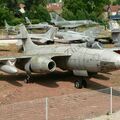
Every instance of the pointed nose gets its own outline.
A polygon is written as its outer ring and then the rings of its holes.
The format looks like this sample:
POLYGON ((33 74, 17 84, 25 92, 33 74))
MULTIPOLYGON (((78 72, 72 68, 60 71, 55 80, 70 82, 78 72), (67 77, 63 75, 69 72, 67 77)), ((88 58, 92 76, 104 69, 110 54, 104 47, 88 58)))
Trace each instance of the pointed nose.
POLYGON ((120 54, 119 57, 116 57, 114 62, 117 69, 120 69, 120 54))
POLYGON ((107 52, 109 51, 103 53, 105 54, 102 56, 101 65, 101 71, 108 72, 116 70, 119 70, 120 68, 120 55, 116 53, 112 52, 107 52))

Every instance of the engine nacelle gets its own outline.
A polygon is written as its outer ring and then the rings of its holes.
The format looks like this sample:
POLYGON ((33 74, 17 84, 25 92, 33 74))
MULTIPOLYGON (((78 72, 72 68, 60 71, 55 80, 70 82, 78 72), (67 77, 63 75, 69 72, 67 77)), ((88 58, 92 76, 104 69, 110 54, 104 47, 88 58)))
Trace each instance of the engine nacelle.
POLYGON ((25 66, 25 70, 28 72, 40 73, 41 72, 53 72, 56 68, 56 64, 52 59, 44 57, 40 57, 36 56, 34 57, 32 57, 25 66))

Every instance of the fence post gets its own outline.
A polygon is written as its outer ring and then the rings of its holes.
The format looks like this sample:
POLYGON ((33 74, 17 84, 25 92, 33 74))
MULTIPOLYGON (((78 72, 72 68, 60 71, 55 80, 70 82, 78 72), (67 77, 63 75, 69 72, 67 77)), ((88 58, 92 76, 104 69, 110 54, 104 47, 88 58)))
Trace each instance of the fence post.
POLYGON ((113 104, 112 106, 113 101, 112 96, 113 92, 112 89, 114 88, 110 87, 110 115, 112 115, 113 111, 113 104))
POLYGON ((46 103, 46 112, 45 110, 46 114, 46 120, 48 120, 48 98, 47 96, 45 101, 46 101, 45 105, 46 103))

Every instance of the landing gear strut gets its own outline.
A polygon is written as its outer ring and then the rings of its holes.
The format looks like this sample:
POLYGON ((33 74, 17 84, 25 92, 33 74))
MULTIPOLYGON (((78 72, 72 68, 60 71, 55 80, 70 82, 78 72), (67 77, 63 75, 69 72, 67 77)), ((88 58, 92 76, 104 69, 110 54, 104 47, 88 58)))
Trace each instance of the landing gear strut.
POLYGON ((80 80, 76 80, 74 84, 77 89, 81 89, 82 87, 87 88, 87 82, 85 78, 83 77, 81 77, 80 80))
POLYGON ((31 75, 27 73, 27 78, 23 81, 26 83, 30 83, 31 81, 31 75))

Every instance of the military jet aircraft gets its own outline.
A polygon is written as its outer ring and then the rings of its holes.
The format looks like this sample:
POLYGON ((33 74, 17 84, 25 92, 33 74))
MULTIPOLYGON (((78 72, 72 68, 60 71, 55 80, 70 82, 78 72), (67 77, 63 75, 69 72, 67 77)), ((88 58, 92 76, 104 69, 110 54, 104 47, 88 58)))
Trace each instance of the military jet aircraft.
MULTIPOLYGON (((46 33, 42 34, 40 34, 28 33, 29 37, 31 38, 33 42, 39 45, 40 44, 47 44, 54 43, 54 38, 57 31, 57 28, 53 27, 51 27, 46 33)), ((22 37, 22 33, 20 32, 21 33, 17 35, 16 38, 18 38, 18 39, 22 37)), ((18 42, 19 42, 19 41, 18 40, 18 42)))
POLYGON ((109 23, 109 29, 111 30, 113 43, 115 43, 115 47, 116 46, 120 47, 120 27, 118 23, 116 22, 118 21, 113 21, 112 19, 109 23))
POLYGON ((5 30, 8 32, 6 33, 15 32, 15 33, 18 32, 19 25, 13 26, 9 25, 6 20, 4 21, 5 25, 5 30))
POLYGON ((80 80, 75 81, 75 87, 78 88, 87 87, 86 77, 88 76, 88 73, 107 72, 108 72, 120 69, 120 55, 112 51, 111 51, 104 49, 92 49, 84 47, 83 44, 61 44, 55 45, 57 44, 49 45, 43 45, 39 46, 34 44, 29 37, 26 30, 24 26, 21 26, 20 29, 22 33, 22 41, 24 50, 23 54, 18 56, 14 56, 0 57, 0 70, 9 73, 15 73, 17 72, 17 68, 22 70, 26 72, 28 76, 25 80, 26 83, 30 82, 32 72, 33 73, 39 73, 43 72, 48 73, 53 72, 58 68, 65 70, 73 71, 73 75, 80 76, 80 80), (16 60, 16 62, 15 63, 11 65, 10 62, 12 60, 16 60))
POLYGON ((50 25, 46 22, 36 24, 32 24, 28 17, 25 17, 25 20, 27 24, 28 24, 27 29, 47 29, 51 27, 51 25, 50 25))
POLYGON ((82 32, 68 31, 69 30, 65 31, 58 31, 55 36, 61 39, 56 40, 56 41, 64 43, 78 43, 87 42, 91 42, 91 43, 95 42, 95 40, 100 32, 101 32, 102 29, 97 27, 91 27, 93 28, 89 28, 88 30, 82 32))
POLYGON ((90 20, 81 20, 71 21, 65 20, 65 19, 61 17, 57 14, 55 12, 51 12, 50 15, 51 19, 51 23, 60 28, 74 28, 78 27, 82 25, 96 24, 97 24, 97 23, 90 20))

